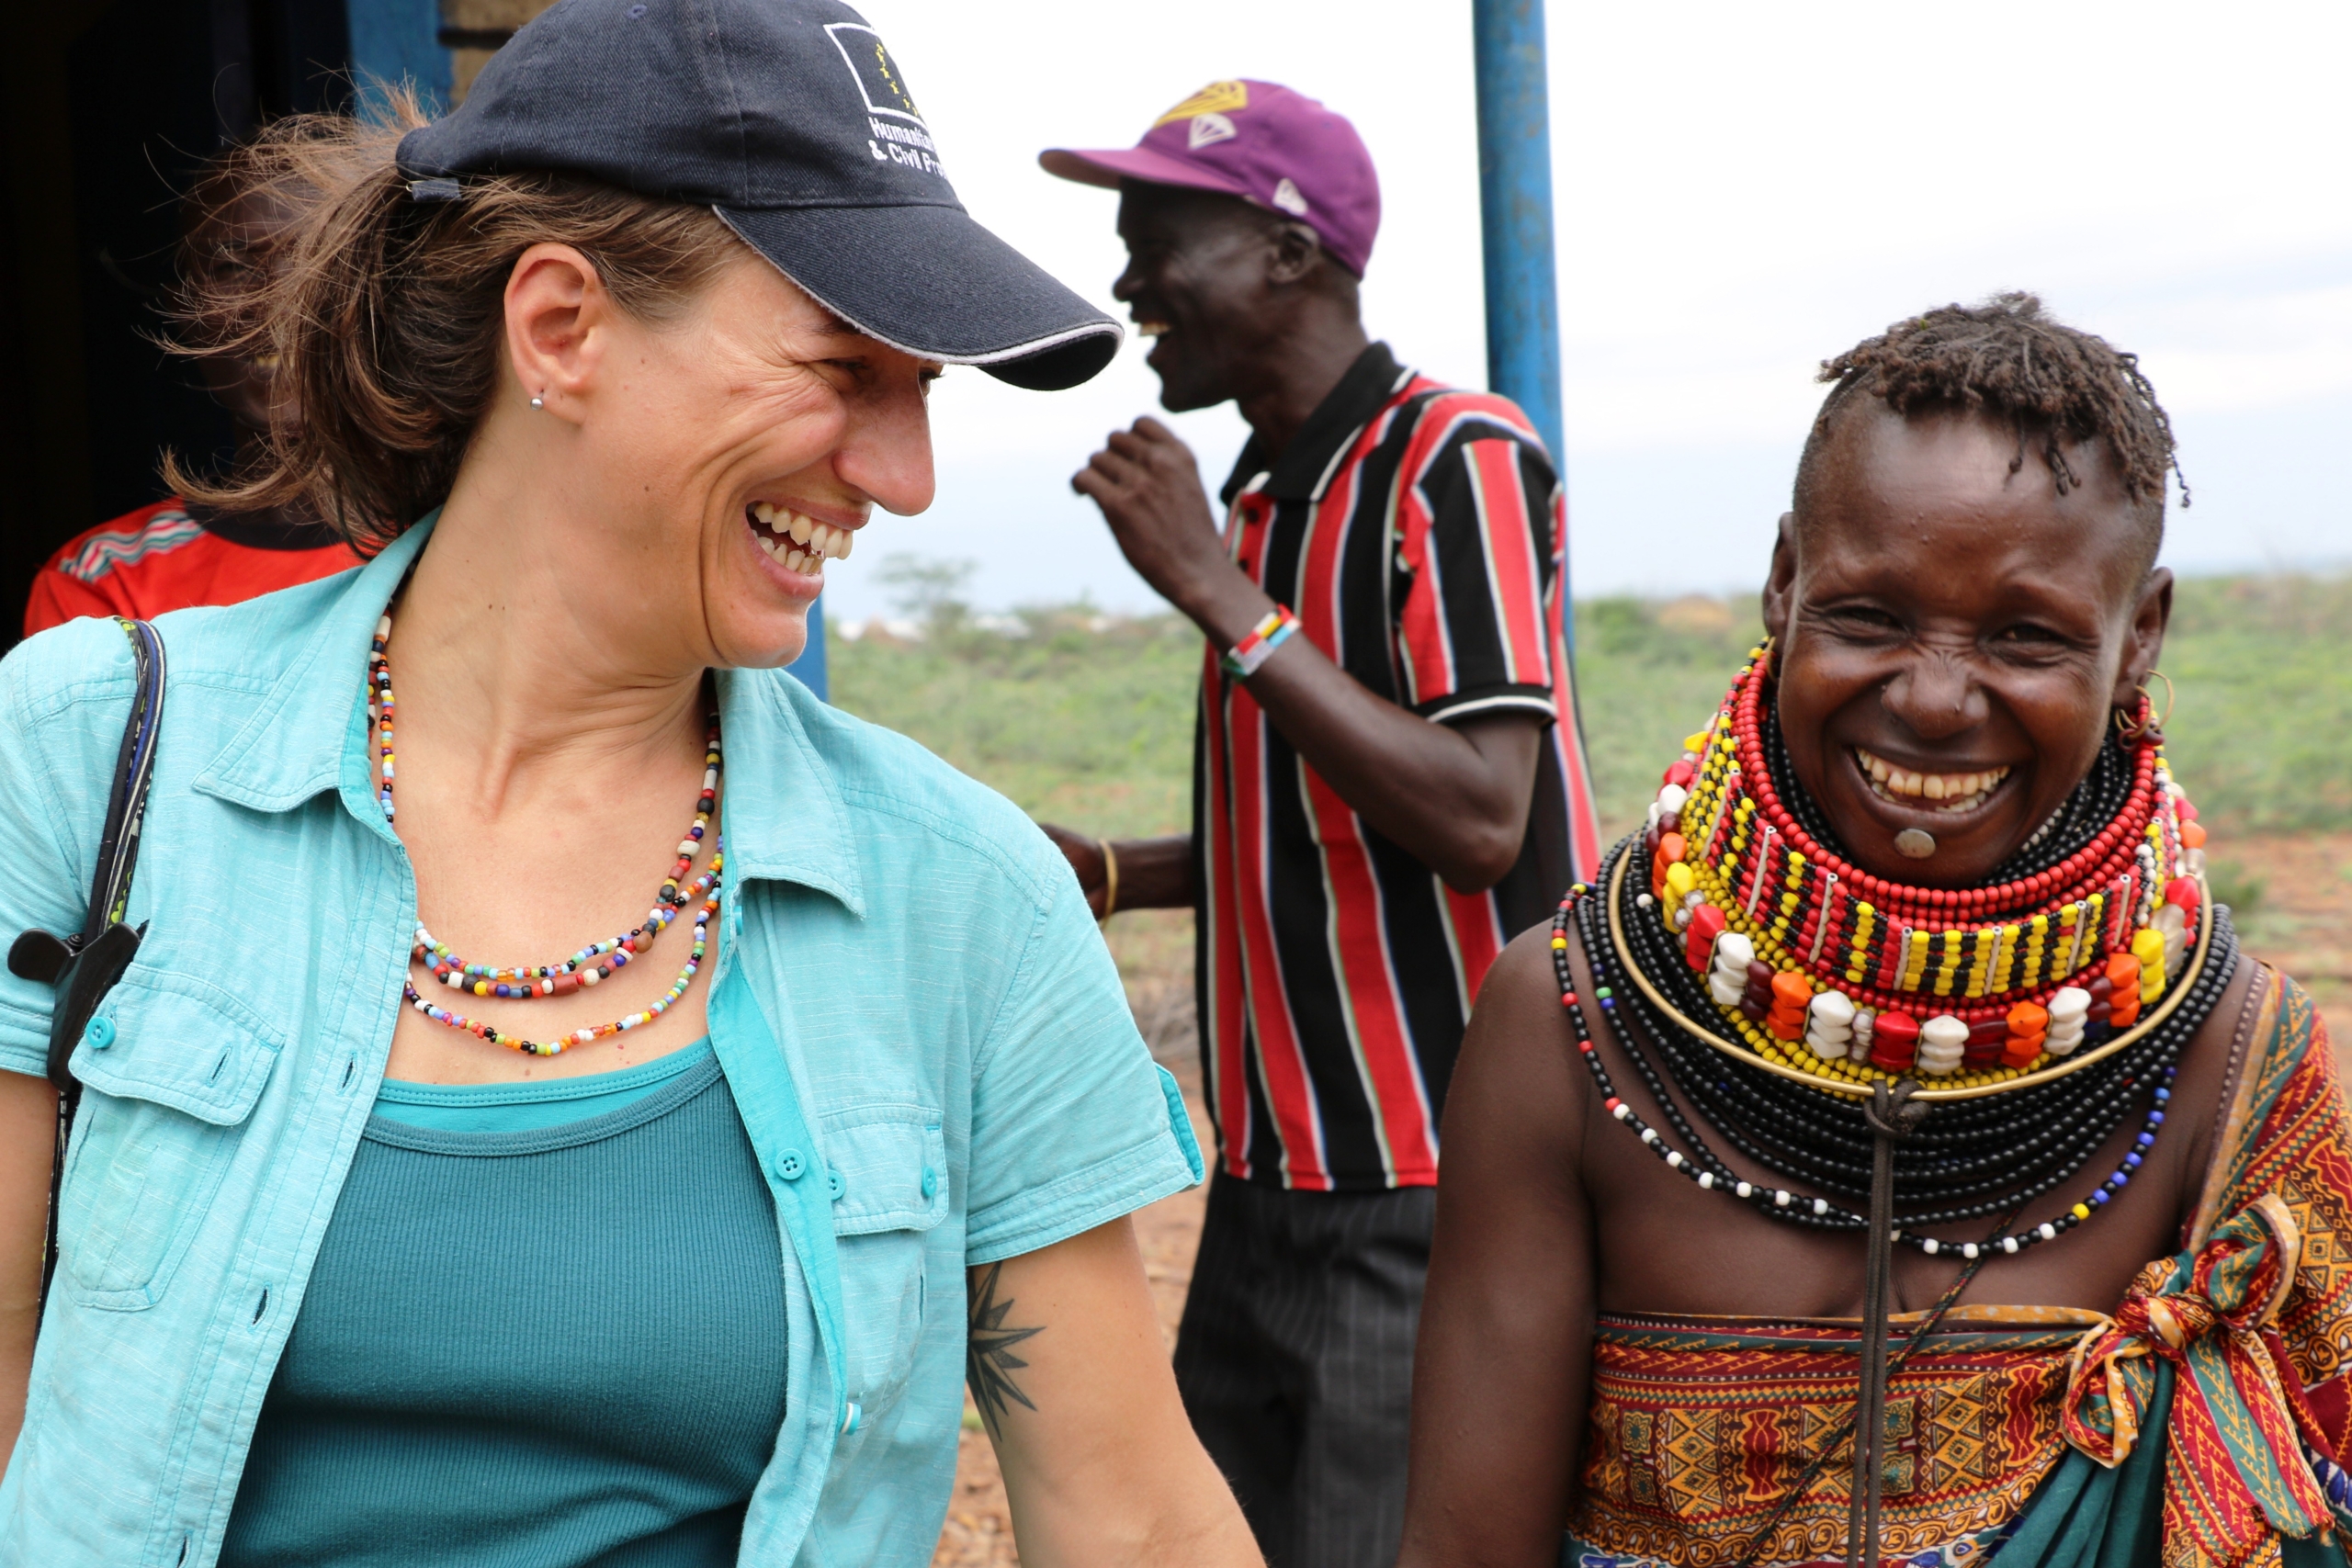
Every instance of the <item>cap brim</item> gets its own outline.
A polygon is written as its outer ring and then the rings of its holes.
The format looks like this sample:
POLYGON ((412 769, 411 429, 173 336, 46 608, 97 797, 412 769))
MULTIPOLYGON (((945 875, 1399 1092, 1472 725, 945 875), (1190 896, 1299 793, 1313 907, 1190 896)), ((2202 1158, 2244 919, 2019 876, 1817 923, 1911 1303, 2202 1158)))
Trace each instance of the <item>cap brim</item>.
POLYGON ((1112 362, 1125 333, 1120 326, 956 207, 908 206, 714 209, 742 238, 800 288, 858 331, 912 355, 948 364, 978 366, 1008 383, 1032 389, 1063 389, 1087 381, 1112 362))
POLYGON ((1246 186, 1214 171, 1144 147, 1119 150, 1081 150, 1050 149, 1039 153, 1039 164, 1047 172, 1064 179, 1114 189, 1125 179, 1214 191, 1250 199, 1246 186))

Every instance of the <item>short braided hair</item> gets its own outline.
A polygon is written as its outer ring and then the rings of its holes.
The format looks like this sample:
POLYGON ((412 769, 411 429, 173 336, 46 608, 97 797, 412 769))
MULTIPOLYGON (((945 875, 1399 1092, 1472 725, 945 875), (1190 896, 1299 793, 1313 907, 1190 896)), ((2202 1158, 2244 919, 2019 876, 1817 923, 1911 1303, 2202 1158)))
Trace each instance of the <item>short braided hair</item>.
MULTIPOLYGON (((1836 417, 1859 395, 1875 396, 1898 415, 1932 408, 1975 412, 2015 428, 2018 444, 2008 471, 2023 468, 2029 441, 2035 439, 2060 496, 2083 483, 2064 457, 2067 445, 2103 441, 2126 494, 2145 519, 2151 560, 2161 539, 2166 474, 2180 477, 2170 421, 2133 355, 2053 319, 2033 293, 2007 291, 1973 308, 1951 304, 1907 320, 1823 363, 1816 379, 1835 383, 1820 407, 1800 462, 1795 492, 1800 512, 1836 417)), ((2181 505, 2189 505, 2188 486, 2181 478, 2181 505)))

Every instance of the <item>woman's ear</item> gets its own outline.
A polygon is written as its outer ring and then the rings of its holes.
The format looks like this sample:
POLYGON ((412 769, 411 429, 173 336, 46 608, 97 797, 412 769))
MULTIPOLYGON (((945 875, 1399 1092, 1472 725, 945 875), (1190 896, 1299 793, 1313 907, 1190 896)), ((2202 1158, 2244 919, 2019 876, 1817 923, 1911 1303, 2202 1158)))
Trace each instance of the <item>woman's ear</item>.
POLYGON ((2132 612, 2125 637, 2124 656, 2110 699, 2110 707, 2136 712, 2139 690, 2157 665, 2173 601, 2174 577, 2167 568, 2152 569, 2132 612))
POLYGON ((532 400, 532 407, 576 423, 581 417, 580 400, 593 385, 608 344, 614 305, 592 262, 572 246, 541 243, 526 250, 514 263, 504 294, 504 320, 509 365, 522 398, 532 400))
POLYGON ((1796 525, 1793 512, 1782 513, 1779 520, 1769 573, 1761 602, 1762 617, 1767 634, 1778 644, 1784 644, 1796 594, 1797 552, 1796 525))

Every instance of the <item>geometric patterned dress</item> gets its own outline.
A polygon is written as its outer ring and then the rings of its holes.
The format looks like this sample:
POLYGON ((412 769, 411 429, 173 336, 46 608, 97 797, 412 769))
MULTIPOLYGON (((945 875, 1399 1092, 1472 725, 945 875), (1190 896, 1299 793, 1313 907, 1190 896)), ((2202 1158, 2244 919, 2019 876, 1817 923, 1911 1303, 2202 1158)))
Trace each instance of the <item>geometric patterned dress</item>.
MULTIPOLYGON (((2352 1533, 2352 1124, 2322 1021, 2301 987, 2266 967, 2256 975, 2256 1010, 2204 1193, 2176 1255, 2145 1267, 2112 1315, 2065 1308, 1955 1307, 1888 1385, 1882 1537, 1885 1563, 1949 1568, 1997 1560, 2002 1568, 2288 1568, 2346 1563, 2340 1543, 2352 1533)), ((1563 1568, 1843 1568, 1851 1467, 1847 1438, 1859 1383, 1858 1323, 1625 1315, 1599 1319, 1580 1489, 1571 1509, 1563 1568), (1803 1498, 1781 1506, 1810 1468, 1803 1498), (1844 1451, 1815 1468, 1826 1443, 1844 1451)), ((1905 1314, 1891 1324, 1897 1341, 1925 1314, 1905 1314)))

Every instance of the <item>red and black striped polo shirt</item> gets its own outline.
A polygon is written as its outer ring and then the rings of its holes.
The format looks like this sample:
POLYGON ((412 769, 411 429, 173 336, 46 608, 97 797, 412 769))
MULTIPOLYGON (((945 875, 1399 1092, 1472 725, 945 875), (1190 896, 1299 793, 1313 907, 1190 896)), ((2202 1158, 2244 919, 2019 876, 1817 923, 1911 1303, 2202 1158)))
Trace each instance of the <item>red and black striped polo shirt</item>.
POLYGON ((1302 634, 1374 694, 1438 722, 1519 710, 1549 721, 1527 833, 1515 866, 1491 891, 1464 896, 1363 820, 1297 754, 1210 649, 1204 671, 1194 795, 1199 1002, 1206 1082, 1226 1170, 1236 1178, 1301 1190, 1362 1191, 1435 1183, 1442 1099, 1477 986, 1508 940, 1548 916, 1577 871, 1597 863, 1598 837, 1575 710, 1559 597, 1565 512, 1562 484, 1525 415, 1505 398, 1446 388, 1399 367, 1384 344, 1363 354, 1272 465, 1252 439, 1225 488, 1227 548, 1245 572, 1299 618, 1302 634))

